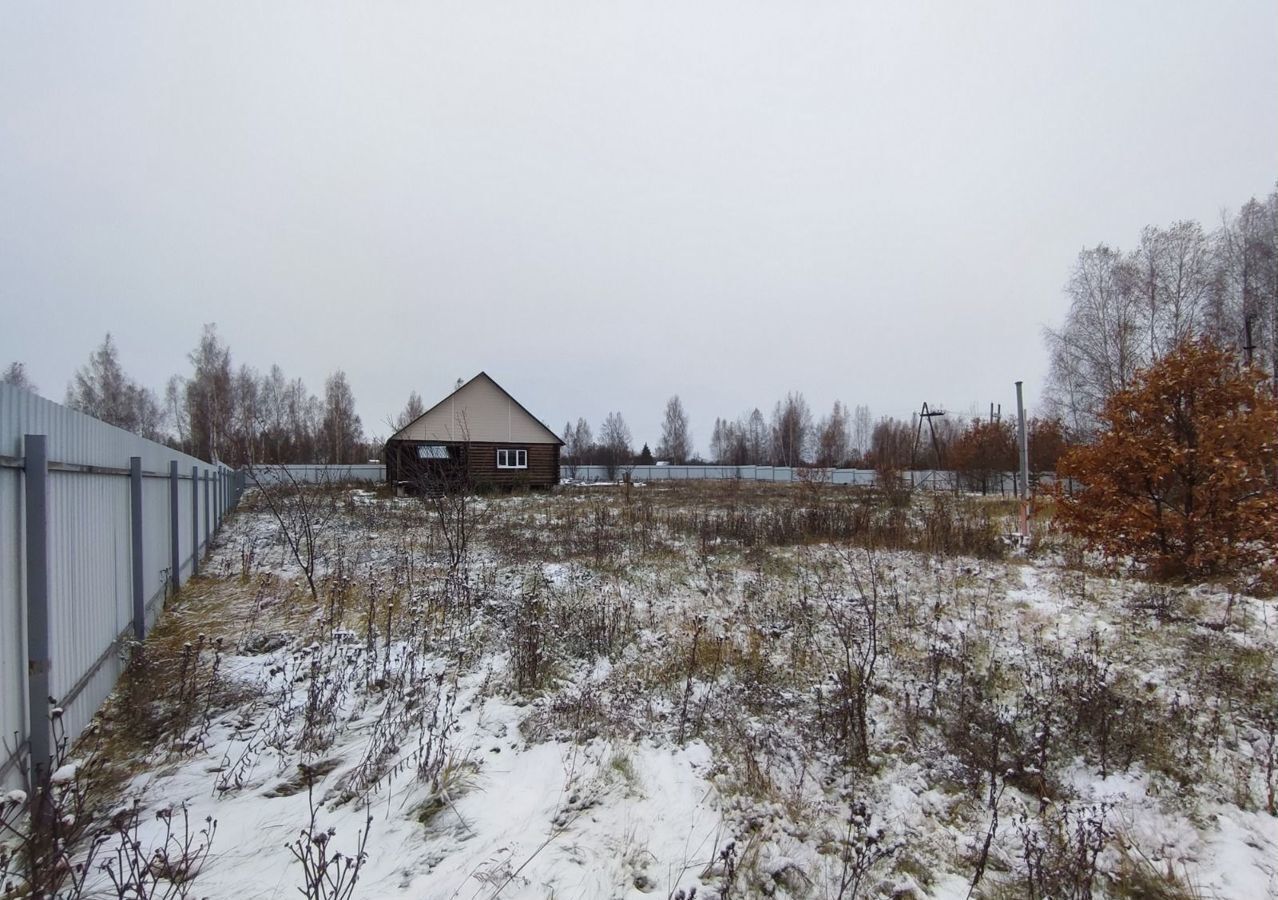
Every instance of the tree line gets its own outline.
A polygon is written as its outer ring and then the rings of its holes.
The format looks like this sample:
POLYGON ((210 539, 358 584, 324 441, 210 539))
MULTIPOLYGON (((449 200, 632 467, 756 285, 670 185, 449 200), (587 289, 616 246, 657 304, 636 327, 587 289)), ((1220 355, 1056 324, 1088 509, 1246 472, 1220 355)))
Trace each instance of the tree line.
POLYGON ((1143 228, 1135 247, 1126 251, 1102 243, 1080 251, 1065 287, 1071 303, 1062 326, 1044 332, 1051 363, 1048 398, 1055 413, 1080 437, 1095 434, 1106 399, 1134 385, 1138 374, 1190 340, 1207 339, 1269 374, 1272 389, 1278 395, 1278 189, 1262 200, 1252 199, 1210 231, 1193 220, 1143 228))
MULTIPOLYGON (((289 379, 277 364, 263 374, 247 364, 233 365, 231 352, 213 324, 205 324, 196 347, 189 353, 190 372, 169 377, 162 397, 129 376, 121 364, 117 346, 109 333, 73 376, 67 388, 64 403, 95 418, 201 458, 233 465, 295 463, 349 464, 366 461, 381 451, 366 439, 349 382, 340 368, 327 377, 321 396, 311 393, 300 378, 289 379)), ((0 381, 35 391, 22 363, 14 362, 0 376, 0 381)))
MULTIPOLYGON (((327 378, 322 395, 313 395, 300 378, 289 379, 277 364, 264 373, 244 364, 234 366, 230 349, 210 323, 189 355, 190 372, 171 376, 161 397, 133 379, 124 371, 114 339, 108 333, 67 385, 65 404, 114 425, 200 457, 234 465, 296 463, 351 464, 381 457, 381 441, 365 434, 346 375, 340 369, 327 378)), ((983 488, 995 473, 1016 469, 1016 441, 1010 423, 946 417, 922 435, 918 419, 873 418, 870 407, 835 402, 828 414, 815 419, 802 392, 792 391, 776 402, 768 418, 757 407, 735 419, 715 418, 707 458, 696 452, 690 419, 678 394, 666 403, 658 445, 635 450, 631 431, 620 411, 609 412, 596 433, 584 417, 564 425, 562 461, 566 466, 599 465, 613 471, 622 466, 650 463, 843 467, 889 470, 951 468, 973 472, 983 488)), ((1064 427, 1055 420, 1031 420, 1031 465, 1037 472, 1050 470, 1066 441, 1064 427)), ((421 415, 426 408, 421 396, 413 390, 401 412, 386 425, 397 431, 421 415)), ((21 362, 11 364, 0 377, 4 382, 35 390, 21 362)))
MULTIPOLYGON (((945 416, 925 427, 916 415, 908 421, 892 417, 874 418, 869 406, 859 405, 852 409, 836 400, 828 414, 815 419, 803 394, 794 390, 777 402, 767 418, 757 407, 733 419, 716 417, 710 439, 708 458, 694 451, 690 421, 678 394, 667 401, 659 442, 655 452, 646 444, 636 453, 629 429, 620 412, 610 412, 600 427, 598 438, 585 418, 565 424, 561 437, 564 443, 561 459, 571 475, 575 466, 602 465, 613 475, 623 466, 650 464, 659 460, 674 464, 763 465, 874 469, 887 472, 920 469, 948 468, 964 473, 973 489, 988 490, 998 485, 997 477, 1018 468, 1017 438, 1012 422, 998 418, 945 416)), ((1052 471, 1071 441, 1065 425, 1056 418, 1031 418, 1028 423, 1031 469, 1036 472, 1052 471)))

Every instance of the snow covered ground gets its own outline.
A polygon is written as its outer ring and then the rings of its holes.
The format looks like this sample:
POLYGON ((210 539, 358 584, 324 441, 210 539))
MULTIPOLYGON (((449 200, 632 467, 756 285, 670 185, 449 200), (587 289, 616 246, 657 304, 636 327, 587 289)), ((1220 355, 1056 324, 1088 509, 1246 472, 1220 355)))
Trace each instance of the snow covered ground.
MULTIPOLYGON (((115 757, 118 803, 137 799, 148 812, 184 805, 191 822, 217 821, 208 856, 187 888, 193 897, 285 898, 308 886, 299 853, 364 854, 353 896, 468 898, 813 897, 885 896, 951 898, 975 896, 1278 896, 1278 819, 1273 814, 1278 606, 1208 586, 1179 592, 1064 565, 1059 539, 1007 556, 992 541, 980 556, 820 539, 786 540, 785 527, 832 529, 860 519, 795 512, 791 506, 853 503, 852 495, 803 496, 794 488, 735 496, 653 486, 632 492, 598 489, 470 502, 463 513, 353 490, 314 507, 316 598, 268 510, 252 503, 231 518, 202 580, 183 592, 149 642, 150 678, 177 686, 179 698, 120 687, 96 735, 115 757)), ((915 510, 901 534, 937 529, 937 510, 915 510)), ((144 814, 139 837, 147 848, 163 841, 163 821, 144 814)), ((950 510, 952 527, 977 527, 950 510)))

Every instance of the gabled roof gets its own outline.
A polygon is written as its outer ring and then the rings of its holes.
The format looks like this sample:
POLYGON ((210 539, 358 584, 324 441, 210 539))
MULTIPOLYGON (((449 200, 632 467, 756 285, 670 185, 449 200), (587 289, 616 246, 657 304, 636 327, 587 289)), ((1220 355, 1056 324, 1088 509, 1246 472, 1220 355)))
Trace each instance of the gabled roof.
POLYGON ((480 372, 391 436, 389 440, 425 440, 512 443, 552 443, 563 446, 563 441, 551 430, 484 372, 480 372))

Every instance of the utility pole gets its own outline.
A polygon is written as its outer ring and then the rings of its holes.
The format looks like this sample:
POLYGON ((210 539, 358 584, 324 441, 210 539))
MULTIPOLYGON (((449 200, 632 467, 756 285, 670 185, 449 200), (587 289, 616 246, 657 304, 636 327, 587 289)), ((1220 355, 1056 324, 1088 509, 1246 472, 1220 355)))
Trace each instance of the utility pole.
POLYGON ((1022 381, 1015 382, 1017 399, 1018 431, 1019 446, 1021 502, 1020 519, 1022 541, 1028 542, 1030 536, 1029 527, 1029 473, 1027 432, 1023 401, 1022 381))
POLYGON ((921 412, 917 414, 916 423, 916 433, 911 455, 911 469, 916 463, 917 448, 920 439, 923 422, 926 419, 933 448, 936 455, 938 469, 944 467, 942 451, 932 421, 936 417, 941 417, 946 414, 944 410, 938 409, 929 410, 928 405, 925 401, 922 405, 921 412))

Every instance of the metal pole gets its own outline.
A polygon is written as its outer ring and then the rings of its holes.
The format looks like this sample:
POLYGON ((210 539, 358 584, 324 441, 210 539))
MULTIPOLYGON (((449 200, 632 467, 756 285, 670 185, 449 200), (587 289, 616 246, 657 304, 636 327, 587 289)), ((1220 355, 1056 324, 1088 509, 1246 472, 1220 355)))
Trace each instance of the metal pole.
POLYGON ((29 780, 33 786, 42 785, 50 772, 52 749, 49 709, 50 637, 48 527, 48 469, 47 436, 27 434, 24 440, 26 609, 28 673, 28 723, 30 771, 29 780))
POLYGON ((1029 472, 1027 432, 1023 401, 1022 381, 1016 381, 1018 424, 1018 434, 1020 455, 1021 523, 1021 533, 1023 538, 1029 539, 1029 472))
POLYGON ((143 544, 142 461, 140 456, 133 456, 130 460, 131 535, 132 545, 132 591, 134 636, 140 643, 145 637, 145 613, 143 559, 143 544))
POLYGON ((199 564, 199 479, 198 466, 193 466, 191 473, 191 518, 192 540, 192 576, 198 575, 199 564))
POLYGON ((210 474, 206 469, 204 476, 203 482, 204 486, 204 523, 205 549, 207 550, 211 537, 211 531, 210 474))
POLYGON ((179 505, 179 469, 177 460, 171 460, 169 472, 170 488, 170 565, 171 569, 170 580, 172 586, 175 591, 180 585, 180 540, 179 505))

